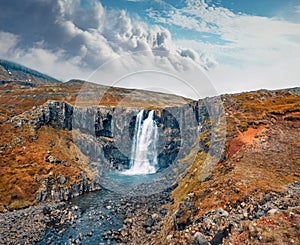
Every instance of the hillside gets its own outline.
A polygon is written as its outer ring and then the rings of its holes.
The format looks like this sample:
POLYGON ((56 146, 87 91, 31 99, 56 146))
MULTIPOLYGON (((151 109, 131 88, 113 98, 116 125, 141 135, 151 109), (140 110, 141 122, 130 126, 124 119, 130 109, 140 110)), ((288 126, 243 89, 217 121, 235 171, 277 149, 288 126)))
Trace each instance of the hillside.
MULTIPOLYGON (((22 123, 22 118, 33 119, 40 114, 39 108, 51 101, 62 101, 74 106, 82 107, 95 106, 110 108, 118 107, 123 108, 162 108, 168 106, 183 106, 191 100, 177 96, 140 90, 132 90, 121 88, 113 88, 77 80, 72 80, 66 83, 44 83, 44 79, 48 76, 40 75, 36 76, 37 72, 32 73, 29 69, 16 65, 16 70, 31 74, 36 80, 30 82, 22 83, 18 80, 6 80, 0 86, 0 100, 1 104, 0 119, 0 126, 2 134, 0 142, 1 157, 0 162, 0 186, 2 194, 0 198, 0 210, 22 208, 36 203, 38 189, 43 189, 43 181, 48 178, 49 173, 55 172, 56 176, 62 176, 69 180, 67 188, 71 187, 74 182, 84 180, 92 181, 90 170, 86 166, 90 160, 86 156, 78 157, 78 148, 73 142, 72 132, 53 128, 49 125, 44 125, 36 131, 34 125, 22 123), (50 155, 63 160, 64 164, 55 164, 47 159, 50 155)), ((7 78, 7 70, 1 70, 1 76, 7 78)), ((11 71, 14 66, 9 63, 11 71)))
MULTIPOLYGON (((299 244, 300 216, 300 92, 299 88, 271 91, 264 90, 220 96, 220 107, 216 106, 213 99, 194 101, 177 96, 146 91, 107 87, 77 80, 61 83, 39 73, 1 60, 0 67, 0 101, 1 105, 0 118, 1 137, 0 142, 0 213, 0 233, 7 234, 0 243, 23 242, 30 244, 41 239, 47 226, 51 228, 60 214, 59 223, 68 217, 75 222, 74 213, 79 207, 63 212, 41 206, 54 201, 65 201, 88 192, 101 189, 97 166, 108 164, 111 169, 125 168, 129 160, 117 150, 118 141, 125 150, 130 150, 128 135, 121 134, 124 128, 132 134, 134 117, 140 109, 155 110, 157 120, 161 129, 160 133, 167 136, 161 159, 175 158, 179 147, 184 154, 181 161, 189 166, 177 183, 171 186, 172 192, 169 199, 169 192, 162 192, 163 199, 158 201, 159 195, 150 198, 155 204, 142 197, 133 204, 127 203, 123 205, 135 215, 137 220, 130 221, 130 227, 124 216, 124 225, 120 231, 110 231, 112 242, 120 242, 138 244, 213 244, 274 244, 299 244), (16 212, 9 211, 26 208, 30 206, 43 207, 37 222, 27 221, 33 226, 25 229, 24 221, 15 224, 16 217, 28 217, 22 215, 27 209, 16 212), (223 109, 226 123, 215 127, 218 123, 208 113, 212 110, 223 109), (221 131, 227 132, 221 159, 217 150, 209 150, 221 141, 218 137, 221 131), (185 143, 192 144, 194 131, 199 129, 196 144, 199 148, 185 148, 185 143), (25 230, 40 227, 34 238, 25 230), (9 228, 12 224, 18 234, 15 238, 10 235, 9 228), (85 119, 84 124, 78 124, 76 117, 85 119), (180 139, 183 143, 178 147, 179 134, 184 135, 180 139), (3 217, 9 217, 10 222, 6 223, 3 217), (199 125, 193 125, 195 119, 199 125), (181 119, 176 121, 174 115, 181 119), (13 80, 8 70, 13 74, 13 80), (182 125, 191 125, 186 128, 182 125)), ((164 166, 167 170, 172 161, 164 166)), ((179 169, 171 169, 175 173, 179 169)), ((107 207, 114 208, 110 203, 107 207)), ((94 232, 86 237, 92 237, 94 232)))
POLYGON ((285 90, 271 91, 264 90, 232 95, 223 95, 222 99, 226 114, 227 125, 226 156, 222 161, 215 160, 213 156, 209 156, 204 152, 200 152, 184 178, 179 182, 179 186, 172 193, 175 203, 169 207, 171 215, 166 223, 161 236, 162 244, 181 244, 185 242, 194 244, 208 244, 203 241, 209 241, 213 244, 298 244, 300 240, 299 234, 300 224, 300 126, 300 92, 299 88, 285 90), (211 162, 218 161, 210 176, 206 178, 201 178, 204 169, 203 162, 208 157, 211 162))
POLYGON ((23 66, 16 63, 5 60, 0 59, 0 81, 2 84, 14 81, 22 85, 33 86, 37 84, 44 84, 51 83, 49 84, 56 83, 60 83, 60 81, 54 78, 29 68, 23 66))

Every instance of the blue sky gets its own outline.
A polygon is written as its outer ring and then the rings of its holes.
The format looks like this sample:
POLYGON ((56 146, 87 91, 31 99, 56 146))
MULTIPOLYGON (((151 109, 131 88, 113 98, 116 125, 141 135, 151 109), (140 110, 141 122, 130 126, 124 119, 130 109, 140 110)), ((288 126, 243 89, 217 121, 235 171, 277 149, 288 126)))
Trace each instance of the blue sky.
MULTIPOLYGON (((54 76, 65 81, 74 77, 93 80, 104 84, 111 85, 128 74, 147 69, 168 72, 173 76, 183 76, 183 79, 189 80, 194 87, 206 87, 193 79, 200 70, 218 93, 227 93, 265 88, 272 89, 299 86, 300 40, 300 0, 294 0, 184 0, 88 0, 56 0, 50 1, 28 0, 24 2, 16 0, 6 1, 0 0, 0 57, 15 61, 54 76)), ((186 96, 196 97, 186 93, 184 88, 174 89, 175 83, 164 78, 164 87, 154 90, 165 90, 186 96)), ((143 83, 138 79, 127 79, 121 86, 148 88, 151 83, 151 79, 143 83)))
MULTIPOLYGON (((174 39, 189 38, 195 40, 201 40, 205 42, 219 43, 226 42, 225 40, 218 40, 218 35, 206 32, 198 32, 194 30, 181 27, 177 25, 167 24, 161 23, 154 18, 150 18, 148 15, 148 11, 152 9, 156 11, 170 11, 170 9, 175 9, 179 10, 184 9, 187 5, 186 1, 181 0, 177 1, 169 0, 162 1, 144 0, 116 0, 114 1, 106 0, 101 1, 103 6, 109 9, 124 9, 133 17, 137 17, 137 16, 147 23, 152 25, 159 24, 170 30, 174 39)), ((297 13, 297 9, 300 5, 300 1, 296 0, 288 0, 284 1, 280 0, 234 0, 236 1, 228 0, 219 0, 215 1, 212 0, 204 2, 209 6, 222 7, 227 9, 238 15, 248 15, 282 19, 296 23, 300 23, 300 19, 299 10, 297 13)), ((203 20, 198 16, 193 17, 200 22, 203 20)))

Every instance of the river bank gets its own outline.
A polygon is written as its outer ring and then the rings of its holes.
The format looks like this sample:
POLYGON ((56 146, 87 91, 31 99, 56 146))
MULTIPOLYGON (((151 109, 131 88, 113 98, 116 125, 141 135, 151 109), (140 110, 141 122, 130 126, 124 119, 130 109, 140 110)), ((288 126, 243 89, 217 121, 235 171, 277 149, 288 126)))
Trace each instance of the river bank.
POLYGON ((123 243, 140 244, 150 242, 160 231, 162 224, 162 220, 168 211, 161 206, 171 201, 169 197, 171 189, 170 188, 164 191, 147 196, 125 196, 112 192, 104 190, 85 194, 68 202, 52 203, 44 204, 22 210, 4 213, 0 214, 0 234, 1 232, 0 244, 112 244, 123 243))

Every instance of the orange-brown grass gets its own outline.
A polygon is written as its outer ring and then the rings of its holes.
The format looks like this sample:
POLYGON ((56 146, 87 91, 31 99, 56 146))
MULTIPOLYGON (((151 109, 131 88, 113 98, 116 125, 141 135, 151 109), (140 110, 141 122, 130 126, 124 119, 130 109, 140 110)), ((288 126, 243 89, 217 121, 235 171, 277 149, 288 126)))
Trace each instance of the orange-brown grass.
POLYGON ((239 111, 242 111, 240 120, 245 119, 251 122, 259 120, 264 118, 267 114, 271 113, 284 114, 290 111, 295 110, 300 110, 300 97, 295 95, 290 94, 284 91, 279 91, 274 95, 267 93, 266 95, 262 94, 258 91, 257 93, 245 93, 234 95, 233 94, 233 98, 238 101, 240 106, 239 111))
POLYGON ((62 175, 69 179, 69 183, 75 180, 75 177, 79 175, 82 165, 77 157, 77 151, 71 141, 69 148, 66 143, 66 138, 72 138, 71 132, 60 130, 56 130, 50 127, 43 127, 36 132, 29 126, 25 126, 21 128, 15 128, 8 124, 4 125, 0 125, 2 134, 0 146, 9 145, 9 148, 2 150, 0 165, 0 207, 7 207, 12 209, 16 208, 20 208, 28 205, 34 203, 37 190, 39 186, 38 181, 47 177, 51 170, 55 176, 62 175), (63 160, 73 165, 69 167, 62 164, 52 164, 46 161, 46 157, 51 154, 58 159, 63 160), (56 143, 53 147, 49 144, 52 142, 56 143), (52 151, 49 155, 47 151, 52 151))
POLYGON ((0 86, 0 102, 2 106, 0 110, 0 123, 7 121, 9 117, 17 115, 29 110, 34 106, 40 106, 48 100, 66 101, 74 105, 83 106, 101 106, 112 107, 116 106, 125 107, 158 109, 170 106, 176 106, 186 104, 189 100, 178 96, 139 90, 132 90, 120 88, 113 88, 94 84, 84 85, 86 86, 69 83, 62 84, 40 85, 36 87, 22 86, 14 82, 13 82, 0 86))
POLYGON ((285 133, 285 137, 281 139, 275 134, 265 144, 253 138, 254 130, 251 130, 251 141, 248 137, 243 143, 244 138, 239 136, 239 142, 245 144, 238 151, 231 155, 229 159, 216 167, 209 181, 200 183, 195 190, 199 199, 198 205, 199 211, 198 216, 211 209, 215 209, 219 207, 226 208, 239 202, 243 202, 246 196, 257 192, 266 193, 271 191, 280 192, 285 190, 286 185, 292 182, 300 180, 298 173, 300 169, 299 162, 300 162, 299 149, 296 143, 295 137, 300 137, 296 131, 292 131, 289 125, 284 125, 274 129, 285 133), (266 144, 266 148, 262 147, 266 144))
MULTIPOLYGON (((247 93, 240 95, 229 95, 230 98, 225 100, 224 106, 227 113, 227 141, 226 146, 227 152, 227 158, 212 168, 210 178, 205 181, 201 177, 205 166, 204 161, 207 157, 203 152, 198 154, 194 162, 189 169, 185 177, 180 180, 178 186, 173 192, 174 204, 169 206, 169 215, 161 233, 161 243, 164 244, 166 235, 172 230, 173 224, 173 215, 179 204, 190 193, 194 193, 195 207, 198 211, 196 216, 200 216, 210 210, 214 210, 220 207, 228 211, 251 197, 262 200, 266 192, 284 192, 287 184, 300 180, 300 164, 299 145, 300 140, 299 121, 295 120, 291 122, 287 120, 282 120, 281 113, 298 115, 297 109, 300 104, 300 99, 294 95, 282 96, 283 92, 279 92, 279 98, 271 94, 262 101, 259 92, 251 94, 247 93), (246 122, 248 124, 243 133, 240 129, 242 122, 246 122), (230 106, 235 104, 235 100, 238 104, 237 108, 230 106), (271 118, 277 120, 272 123, 271 118), (256 120, 259 123, 253 125, 256 120)), ((244 242, 234 244, 243 244, 248 238, 249 233, 246 231, 237 238, 244 242)), ((202 136, 198 139, 202 140, 207 138, 202 136)), ((212 167, 217 162, 211 161, 212 167)))
POLYGON ((232 245, 245 244, 251 242, 251 244, 274 244, 278 245, 285 244, 300 244, 300 236, 299 232, 300 228, 300 222, 299 207, 295 208, 289 208, 288 210, 277 213, 272 215, 268 215, 263 217, 259 219, 255 222, 245 221, 243 222, 244 232, 240 234, 238 233, 232 233, 230 239, 230 244, 228 240, 224 243, 225 245, 234 244, 232 245))

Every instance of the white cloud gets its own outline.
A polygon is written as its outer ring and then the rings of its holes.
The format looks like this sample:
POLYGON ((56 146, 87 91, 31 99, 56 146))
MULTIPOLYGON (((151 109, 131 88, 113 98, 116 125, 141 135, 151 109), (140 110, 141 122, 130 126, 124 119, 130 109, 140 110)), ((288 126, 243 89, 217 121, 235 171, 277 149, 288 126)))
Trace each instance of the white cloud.
POLYGON ((259 66, 251 65, 253 66, 243 67, 237 68, 236 66, 228 65, 224 64, 219 66, 213 71, 209 72, 209 77, 219 94, 231 92, 251 91, 261 89, 278 89, 295 87, 299 87, 299 68, 300 58, 292 58, 294 59, 283 60, 280 62, 274 63, 267 66, 259 66))
POLYGON ((37 43, 32 47, 28 49, 23 49, 18 47, 18 42, 19 38, 15 35, 10 33, 6 33, 0 32, 0 57, 8 59, 38 70, 47 74, 58 78, 62 78, 66 77, 66 74, 71 74, 75 77, 86 77, 91 72, 90 70, 78 69, 78 61, 76 61, 76 57, 65 60, 64 57, 64 51, 62 50, 53 51, 42 48, 43 44, 37 43))
POLYGON ((215 68, 208 71, 209 77, 219 94, 231 92, 260 89, 260 88, 275 89, 299 86, 299 68, 300 58, 299 49, 292 46, 280 47, 278 51, 269 49, 265 50, 244 50, 243 54, 235 53, 233 48, 231 54, 225 47, 189 40, 179 40, 178 42, 187 47, 191 47, 195 50, 206 50, 206 52, 221 56, 226 62, 220 62, 215 67, 215 68), (229 62, 230 58, 234 61, 229 62), (241 62, 238 64, 237 59, 241 62))
MULTIPOLYGON (((182 76, 189 80, 194 87, 201 89, 201 84, 197 85, 197 77, 193 78, 192 71, 203 72, 201 68, 218 67, 209 72, 219 91, 224 92, 263 87, 283 86, 296 84, 298 77, 295 62, 299 63, 300 51, 300 24, 288 22, 282 19, 270 18, 240 14, 236 14, 225 8, 208 6, 204 1, 190 0, 185 8, 177 9, 171 6, 168 10, 158 12, 153 9, 148 10, 148 15, 157 22, 177 26, 204 34, 208 34, 207 42, 203 42, 189 39, 181 39, 173 40, 170 32, 165 28, 158 26, 150 26, 143 22, 132 18, 123 10, 105 10, 98 0, 86 1, 87 6, 81 7, 81 0, 57 0, 53 2, 29 0, 21 4, 28 9, 35 8, 30 15, 18 11, 13 5, 20 4, 19 0, 11 0, 6 6, 13 2, 12 9, 3 10, 0 25, 0 56, 26 65, 61 79, 80 78, 84 79, 99 67, 102 67, 89 78, 109 85, 129 73, 145 70, 155 70, 161 72, 169 72, 175 76, 182 76), (12 13, 14 13, 15 22, 10 22, 12 13), (35 19, 43 19, 43 22, 36 22, 35 19), (220 63, 216 66, 214 59, 220 63)), ((167 79, 162 78, 167 86, 165 90, 177 83, 166 83, 167 79)), ((184 89, 179 86, 178 90, 182 89, 182 94, 186 95, 184 89)), ((134 76, 135 83, 141 78, 134 76)), ((137 86, 148 86, 149 82, 137 86)), ((132 83, 127 79, 128 84, 132 83)))
MULTIPOLYGON (((292 23, 279 19, 239 14, 235 14, 226 8, 220 7, 210 7, 203 1, 188 1, 188 7, 182 9, 178 9, 162 12, 153 11, 149 10, 149 16, 158 22, 165 23, 200 32, 208 32, 214 34, 220 35, 220 40, 225 42, 222 46, 223 52, 227 50, 232 55, 240 55, 245 57, 245 53, 242 51, 253 52, 259 51, 261 57, 269 59, 269 55, 265 55, 271 51, 279 51, 288 47, 289 45, 289 49, 299 49, 300 33, 300 24, 292 23), (292 37, 297 38, 298 39, 292 42, 292 37)), ((220 45, 214 45, 220 53, 220 45)))
POLYGON ((289 22, 285 20, 277 18, 271 18, 241 14, 235 14, 229 10, 221 7, 210 7, 203 1, 190 1, 185 8, 162 12, 149 11, 149 16, 158 22, 166 24, 175 25, 185 29, 189 29, 201 33, 206 32, 212 34, 218 35, 219 37, 211 37, 211 42, 205 42, 186 39, 176 39, 176 44, 191 48, 197 51, 201 51, 212 56, 217 60, 219 64, 217 68, 209 72, 212 78, 220 92, 248 90, 264 87, 269 88, 277 88, 289 86, 296 86, 299 82, 298 69, 296 64, 299 64, 300 50, 300 24, 289 22), (219 42, 214 43, 214 38, 219 42))
MULTIPOLYGON (((16 33, 5 32, 5 36, 1 37, 5 43, 11 43, 9 47, 3 47, 1 57, 21 63, 64 80, 72 78, 86 78, 86 74, 90 73, 110 60, 124 57, 128 60, 114 61, 114 71, 121 71, 142 69, 150 64, 155 64, 152 68, 181 72, 189 69, 189 64, 196 66, 207 68, 215 63, 189 49, 179 48, 174 44, 170 33, 167 29, 157 26, 150 26, 140 21, 130 18, 124 10, 114 10, 106 11, 98 0, 86 1, 87 6, 81 7, 81 0, 57 0, 50 3, 42 2, 37 3, 33 0, 29 0, 25 3, 31 8, 36 7, 32 15, 28 15, 26 21, 30 22, 28 18, 37 18, 44 11, 52 11, 52 15, 45 15, 43 23, 33 22, 34 26, 25 29, 18 26, 16 33), (35 36, 41 37, 36 41, 35 36), (133 52, 134 55, 125 56, 133 52), (45 25, 48 29, 45 33, 45 25), (37 30, 37 34, 32 30, 37 30), (8 42, 7 39, 14 41, 8 42)), ((8 16, 2 18, 7 21, 1 27, 6 28, 5 24, 10 25, 8 16)), ((22 3, 13 0, 12 6, 22 3)), ((16 16, 22 19, 22 12, 16 16)), ((103 82, 101 77, 96 79, 103 82)))
POLYGON ((0 30, 0 56, 4 56, 13 49, 16 45, 18 41, 18 36, 11 33, 5 32, 1 32, 0 30))

